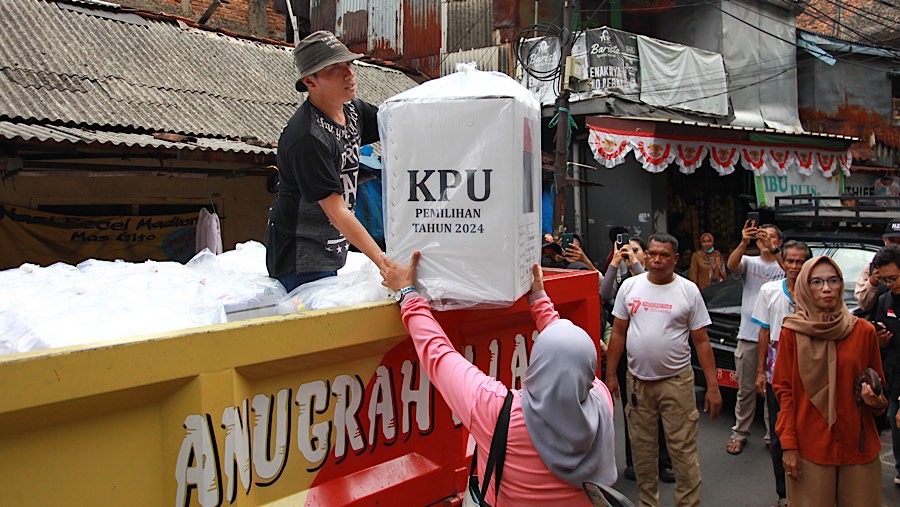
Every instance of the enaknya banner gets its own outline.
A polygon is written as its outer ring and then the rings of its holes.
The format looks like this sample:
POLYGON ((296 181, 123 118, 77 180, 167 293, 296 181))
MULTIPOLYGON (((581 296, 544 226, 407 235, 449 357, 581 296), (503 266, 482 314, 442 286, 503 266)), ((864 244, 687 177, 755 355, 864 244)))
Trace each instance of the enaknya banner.
POLYGON ((637 38, 634 34, 604 27, 600 29, 587 30, 584 34, 588 68, 588 77, 591 82, 591 95, 615 95, 637 101, 640 93, 640 69, 637 38))
POLYGON ((49 213, 4 203, 0 204, 0 270, 17 267, 24 263, 47 265, 59 262, 75 265, 89 258, 109 260, 121 259, 134 262, 149 260, 171 260, 185 262, 195 254, 195 231, 198 218, 197 213, 151 216, 110 216, 96 217, 78 216, 49 213))
POLYGON ((777 145, 746 141, 717 142, 710 140, 701 140, 657 137, 651 134, 624 133, 589 125, 590 132, 588 141, 596 160, 605 167, 611 168, 623 163, 626 155, 633 151, 635 158, 649 172, 656 173, 663 172, 673 161, 684 174, 692 174, 708 155, 711 167, 721 175, 731 174, 739 161, 744 168, 759 177, 770 171, 782 177, 791 169, 806 177, 817 170, 827 179, 838 171, 849 177, 852 158, 849 149, 833 150, 803 146, 777 145))

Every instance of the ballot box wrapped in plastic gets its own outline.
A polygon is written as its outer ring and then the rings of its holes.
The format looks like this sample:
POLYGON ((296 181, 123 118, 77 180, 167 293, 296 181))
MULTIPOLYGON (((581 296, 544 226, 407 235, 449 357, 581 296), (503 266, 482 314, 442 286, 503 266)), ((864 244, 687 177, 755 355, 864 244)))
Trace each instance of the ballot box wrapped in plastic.
POLYGON ((423 253, 418 266, 418 290, 437 309, 508 306, 528 291, 532 280, 531 267, 540 257, 541 186, 539 105, 529 91, 504 74, 479 71, 472 64, 461 66, 456 73, 425 83, 388 99, 379 109, 378 122, 382 143, 386 247, 390 258, 406 263, 415 249, 423 253))

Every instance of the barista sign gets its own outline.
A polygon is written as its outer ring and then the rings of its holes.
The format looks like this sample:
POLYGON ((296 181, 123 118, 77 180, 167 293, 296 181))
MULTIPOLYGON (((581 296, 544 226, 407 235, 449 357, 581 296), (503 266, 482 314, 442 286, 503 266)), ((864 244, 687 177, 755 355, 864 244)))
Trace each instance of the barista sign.
POLYGON ((640 92, 639 60, 637 40, 636 35, 604 27, 596 29, 585 31, 585 42, 588 61, 588 76, 591 81, 592 95, 604 95, 613 94, 624 97, 632 96, 636 98, 640 92))

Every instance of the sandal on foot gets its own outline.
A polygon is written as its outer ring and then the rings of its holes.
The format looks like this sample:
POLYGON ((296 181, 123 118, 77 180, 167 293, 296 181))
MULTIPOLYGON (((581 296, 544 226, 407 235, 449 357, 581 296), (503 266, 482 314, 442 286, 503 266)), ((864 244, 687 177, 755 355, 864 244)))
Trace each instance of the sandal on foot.
POLYGON ((726 450, 729 454, 736 455, 741 453, 746 442, 746 441, 732 437, 728 441, 726 448, 726 450))

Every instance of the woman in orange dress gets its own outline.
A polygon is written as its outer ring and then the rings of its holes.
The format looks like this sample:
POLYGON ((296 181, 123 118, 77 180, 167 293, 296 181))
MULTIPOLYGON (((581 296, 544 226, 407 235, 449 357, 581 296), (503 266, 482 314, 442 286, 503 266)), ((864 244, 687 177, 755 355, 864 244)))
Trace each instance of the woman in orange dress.
POLYGON ((883 383, 884 377, 875 327, 869 322, 851 315, 843 301, 844 283, 840 269, 830 257, 820 256, 809 260, 803 265, 794 288, 795 313, 785 318, 780 336, 772 385, 781 407, 775 429, 782 445, 788 501, 791 506, 881 507, 881 464, 879 458, 881 443, 873 415, 884 414, 888 404, 882 392, 876 394, 870 384, 862 383, 859 402, 855 394, 857 374, 870 367, 883 383))

